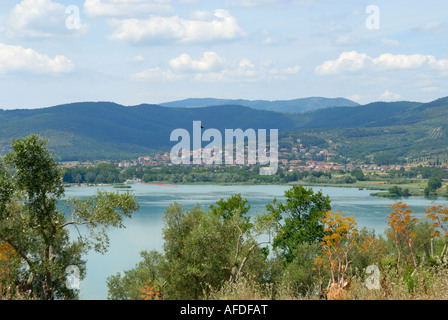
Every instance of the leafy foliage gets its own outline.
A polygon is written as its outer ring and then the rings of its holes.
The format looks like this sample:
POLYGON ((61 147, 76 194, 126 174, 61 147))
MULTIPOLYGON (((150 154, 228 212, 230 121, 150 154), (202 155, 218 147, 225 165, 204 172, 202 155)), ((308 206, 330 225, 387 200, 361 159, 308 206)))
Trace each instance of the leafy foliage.
POLYGON ((250 209, 250 204, 246 206, 247 202, 247 199, 242 199, 241 194, 235 194, 226 199, 221 199, 215 203, 217 205, 210 205, 210 212, 226 220, 232 219, 233 216, 239 216, 243 221, 241 228, 245 231, 251 228, 250 217, 246 216, 250 209))
POLYGON ((171 204, 166 210, 163 218, 164 222, 163 235, 164 240, 163 253, 142 253, 145 260, 134 269, 126 272, 124 278, 118 274, 108 278, 109 299, 126 298, 133 298, 141 289, 145 289, 145 297, 154 298, 154 294, 147 294, 150 286, 154 292, 162 292, 164 297, 171 299, 199 299, 207 295, 210 288, 216 288, 227 282, 234 283, 245 275, 254 276, 259 282, 266 269, 265 260, 266 256, 261 246, 264 242, 257 239, 266 229, 257 222, 251 223, 249 217, 243 217, 241 213, 246 210, 245 202, 238 194, 226 199, 222 199, 206 211, 202 209, 197 205, 189 210, 185 210, 177 203, 171 204))
POLYGON ((143 251, 140 253, 141 257, 141 261, 136 265, 134 269, 124 271, 123 274, 118 273, 107 278, 108 295, 108 299, 117 300, 137 300, 144 299, 142 290, 151 287, 157 292, 163 292, 163 285, 165 281, 163 277, 163 270, 164 258, 162 254, 154 250, 149 252, 143 251))
POLYGON ((437 189, 439 189, 442 185, 442 181, 440 177, 438 176, 430 176, 432 177, 428 179, 427 185, 424 190, 425 195, 435 194, 437 189))
POLYGON ((120 170, 116 168, 113 164, 109 163, 101 163, 95 166, 86 168, 71 168, 65 169, 63 181, 67 183, 96 183, 94 184, 103 183, 119 183, 124 181, 124 179, 121 175, 120 170))
POLYGON ((308 189, 302 186, 296 185, 285 191, 285 203, 278 202, 275 198, 272 204, 268 204, 266 207, 267 212, 274 217, 279 226, 279 231, 273 242, 273 247, 281 250, 287 262, 291 262, 294 258, 293 253, 297 245, 304 243, 312 243, 316 241, 321 241, 324 236, 324 229, 321 218, 325 212, 331 209, 329 196, 324 196, 320 191, 315 194, 311 188, 308 189))
MULTIPOLYGON (((323 228, 323 237, 318 241, 296 243, 291 250, 290 261, 285 260, 284 251, 275 249, 267 256, 257 239, 260 234, 274 231, 274 237, 282 234, 280 229, 271 229, 277 224, 276 215, 268 211, 256 217, 244 232, 241 227, 242 219, 238 214, 223 215, 215 213, 241 212, 235 208, 246 208, 246 202, 238 194, 226 199, 221 199, 206 212, 198 206, 186 211, 177 203, 168 206, 164 216, 164 252, 142 253, 143 260, 133 269, 126 271, 123 277, 119 274, 108 278, 109 299, 224 299, 288 299, 325 297, 329 299, 396 298, 431 298, 433 294, 444 297, 443 293, 430 290, 443 290, 439 278, 447 272, 446 235, 437 230, 445 230, 448 209, 443 206, 433 206, 426 209, 427 217, 433 224, 415 218, 406 203, 398 202, 391 206, 392 211, 389 217, 389 229, 385 235, 375 236, 374 230, 358 229, 354 216, 346 216, 343 212, 324 211, 320 216, 323 228), (367 283, 377 276, 378 287, 366 289, 367 283), (379 266, 378 273, 368 274, 368 267, 379 266), (326 283, 332 284, 325 288, 326 283)), ((300 195, 307 198, 306 192, 300 195)))
POLYGON ((331 273, 331 281, 341 287, 344 285, 345 276, 347 272, 350 263, 349 256, 350 251, 356 243, 356 238, 358 235, 357 225, 353 217, 344 217, 344 214, 340 212, 327 211, 322 219, 325 226, 324 230, 325 234, 322 243, 322 251, 328 260, 329 262, 329 269, 331 273))
POLYGON ((108 240, 105 227, 122 227, 122 216, 130 217, 132 212, 139 209, 134 197, 129 194, 99 193, 87 200, 70 199, 68 203, 74 206, 69 221, 57 205, 64 193, 61 170, 46 147, 46 141, 40 139, 38 135, 31 135, 25 138, 13 141, 13 150, 4 157, 5 166, 0 176, 1 203, 0 224, 0 243, 5 244, 14 250, 16 263, 13 268, 12 276, 8 278, 8 288, 14 288, 19 293, 29 292, 33 298, 47 300, 69 298, 76 298, 79 289, 66 286, 67 275, 64 271, 70 266, 78 266, 81 279, 85 276, 85 261, 80 257, 93 245, 96 250, 104 252, 107 247, 108 240), (74 241, 70 241, 67 226, 87 224, 93 240, 80 238, 74 241), (103 230, 96 232, 98 226, 103 226, 103 230))

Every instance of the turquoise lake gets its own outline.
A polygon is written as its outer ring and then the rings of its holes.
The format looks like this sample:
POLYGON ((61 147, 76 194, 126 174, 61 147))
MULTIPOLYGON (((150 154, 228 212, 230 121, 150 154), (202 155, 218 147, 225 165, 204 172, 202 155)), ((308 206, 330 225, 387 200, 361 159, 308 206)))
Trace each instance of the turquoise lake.
MULTIPOLYGON (((176 201, 186 208, 190 208, 197 204, 205 208, 222 198, 226 198, 239 192, 251 205, 251 214, 264 211, 266 204, 271 202, 275 196, 279 200, 283 199, 284 192, 291 186, 267 185, 239 185, 231 186, 209 185, 180 185, 176 187, 149 185, 134 183, 131 189, 120 189, 130 191, 135 195, 140 206, 140 210, 134 214, 132 218, 124 221, 126 228, 122 229, 113 229, 109 230, 110 244, 108 252, 103 255, 92 252, 87 255, 87 276, 81 283, 81 290, 80 299, 87 300, 102 300, 107 299, 107 288, 106 281, 107 277, 132 268, 140 261, 140 251, 145 250, 157 250, 161 251, 163 243, 162 236, 162 216, 168 205, 176 201)), ((397 200, 369 196, 374 190, 359 190, 355 188, 311 187, 316 191, 321 190, 324 195, 330 195, 332 210, 340 210, 348 214, 354 214, 359 227, 364 226, 375 229, 377 234, 382 234, 386 228, 387 218, 391 211, 389 207, 397 200)), ((97 190, 110 191, 120 190, 110 186, 72 187, 66 188, 66 197, 75 197, 84 198, 93 195, 97 190)), ((421 197, 412 197, 404 200, 414 211, 417 218, 424 218, 424 209, 432 204, 432 200, 421 197)), ((440 198, 435 201, 436 204, 448 204, 445 199, 440 198)), ((77 236, 75 228, 70 229, 72 236, 77 236)))

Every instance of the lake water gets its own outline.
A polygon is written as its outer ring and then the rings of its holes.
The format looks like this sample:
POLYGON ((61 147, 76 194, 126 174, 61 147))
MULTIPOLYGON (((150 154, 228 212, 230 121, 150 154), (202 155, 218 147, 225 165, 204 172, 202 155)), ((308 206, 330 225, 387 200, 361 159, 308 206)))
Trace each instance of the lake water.
MULTIPOLYGON (((179 202, 185 208, 190 208, 197 204, 205 208, 222 198, 226 198, 239 192, 251 205, 251 213, 263 212, 267 203, 271 203, 275 196, 279 200, 284 199, 284 192, 291 186, 267 185, 255 185, 251 186, 243 185, 229 186, 207 185, 181 185, 176 187, 149 185, 134 183, 131 189, 121 189, 130 191, 135 195, 140 206, 140 210, 134 214, 132 218, 124 221, 126 228, 122 229, 113 229, 109 230, 110 244, 108 252, 103 255, 92 252, 87 256, 87 276, 81 283, 81 293, 80 298, 86 300, 102 300, 107 298, 107 288, 106 281, 107 277, 132 268, 141 260, 139 253, 143 250, 156 250, 161 251, 163 243, 162 238, 162 216, 166 208, 175 201, 179 202)), ((364 226, 375 229, 377 234, 382 234, 386 228, 387 218, 391 211, 389 207, 397 200, 369 196, 374 190, 360 190, 352 188, 312 187, 316 191, 321 190, 324 195, 330 195, 332 210, 340 210, 348 214, 355 214, 355 219, 359 227, 364 226)), ((72 187, 66 188, 66 197, 75 197, 84 198, 93 195, 97 190, 110 191, 121 190, 108 186, 99 187, 72 187)), ((421 197, 412 197, 404 200, 414 211, 416 217, 423 218, 425 208, 431 205, 432 201, 421 197)), ((435 204, 448 204, 445 199, 439 198, 435 204)), ((73 236, 77 235, 73 228, 73 236)))

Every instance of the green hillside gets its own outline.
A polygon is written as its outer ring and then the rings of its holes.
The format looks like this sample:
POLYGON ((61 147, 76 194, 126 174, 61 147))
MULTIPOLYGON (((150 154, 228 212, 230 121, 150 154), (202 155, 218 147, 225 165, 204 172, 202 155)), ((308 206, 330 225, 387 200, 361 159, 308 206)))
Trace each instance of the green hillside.
POLYGON ((279 129, 281 146, 292 147, 298 138, 304 139, 317 146, 328 147, 332 145, 339 154, 351 160, 362 161, 378 161, 382 158, 397 161, 404 161, 429 158, 448 161, 448 97, 425 103, 404 101, 388 103, 378 102, 352 107, 334 107, 303 113, 285 113, 262 110, 236 105, 226 105, 195 108, 179 108, 145 104, 136 106, 124 106, 109 102, 91 102, 75 103, 39 109, 21 110, 0 110, 0 153, 7 152, 12 138, 23 137, 31 133, 37 133, 50 140, 49 146, 54 150, 60 160, 70 160, 129 159, 152 153, 169 151, 175 143, 170 141, 170 134, 174 129, 181 128, 191 131, 193 121, 201 121, 204 128, 216 128, 222 132, 226 129, 279 129))
POLYGON ((174 143, 170 141, 170 134, 174 129, 181 128, 191 131, 193 121, 202 121, 203 127, 214 128, 223 131, 227 128, 255 129, 278 128, 281 132, 295 129, 295 122, 284 114, 267 111, 256 110, 241 106, 219 106, 203 108, 168 108, 155 105, 142 105, 127 107, 108 102, 84 102, 57 106, 48 108, 29 110, 13 110, 0 112, 0 150, 6 151, 12 139, 25 136, 31 133, 37 133, 50 140, 49 147, 53 149, 61 160, 125 159, 132 158, 157 151, 168 151, 174 143))
POLYGON ((326 109, 306 114, 306 119, 299 117, 301 130, 295 132, 294 136, 308 135, 325 142, 323 146, 328 147, 328 140, 337 148, 337 152, 350 160, 383 164, 427 161, 434 163, 438 161, 448 163, 448 98, 442 98, 429 103, 405 102, 398 102, 390 103, 378 102, 354 108, 346 108, 326 109))
POLYGON ((202 98, 192 98, 159 104, 159 105, 168 107, 189 108, 225 105, 239 105, 248 107, 259 110, 263 110, 292 113, 302 113, 320 109, 344 106, 351 107, 357 106, 360 104, 344 98, 308 97, 310 98, 302 98, 290 100, 277 100, 273 101, 263 100, 226 99, 202 98))

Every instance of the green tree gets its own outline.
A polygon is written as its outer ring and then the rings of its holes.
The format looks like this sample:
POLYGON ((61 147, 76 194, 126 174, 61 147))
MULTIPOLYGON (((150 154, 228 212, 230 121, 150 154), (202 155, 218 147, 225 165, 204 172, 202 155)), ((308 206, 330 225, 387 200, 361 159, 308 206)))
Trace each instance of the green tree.
POLYGON ((172 299, 197 299, 201 297, 207 284, 215 286, 230 277, 229 263, 230 249, 226 242, 235 236, 223 228, 223 222, 215 215, 208 215, 198 205, 189 210, 184 211, 179 204, 175 203, 168 207, 164 215, 164 222, 165 226, 163 232, 166 267, 168 285, 166 295, 172 299))
POLYGON ((225 281, 236 281, 244 271, 257 269, 253 265, 262 264, 265 257, 259 247, 260 244, 250 232, 240 227, 243 221, 239 215, 234 215, 225 220, 209 211, 204 211, 197 205, 191 209, 184 211, 180 204, 175 203, 167 208, 164 217, 165 226, 163 231, 164 239, 165 266, 167 285, 165 294, 172 299, 200 299, 208 287, 218 287, 225 281))
POLYGON ((358 181, 362 181, 366 180, 365 176, 362 170, 360 169, 353 169, 350 174, 351 174, 351 176, 355 177, 358 181))
POLYGON ((86 173, 85 180, 88 183, 93 183, 95 180, 96 176, 94 172, 89 171, 89 172, 86 173))
POLYGON ((21 262, 17 269, 18 278, 12 280, 16 286, 25 283, 32 291, 32 295, 39 299, 48 300, 59 298, 76 298, 78 292, 66 286, 67 275, 65 272, 68 266, 75 265, 80 269, 82 279, 85 275, 85 261, 80 257, 91 248, 103 253, 108 245, 107 227, 123 227, 123 217, 130 217, 132 212, 138 210, 138 205, 130 194, 106 193, 99 192, 88 200, 69 199, 66 204, 71 212, 68 219, 58 206, 64 193, 62 178, 63 172, 54 161, 53 156, 46 147, 47 141, 39 139, 39 135, 31 135, 25 138, 13 141, 13 151, 4 157, 4 165, 0 172, 0 242, 9 244, 17 253, 21 262), (86 225, 90 234, 71 242, 67 228, 73 225, 86 225), (99 225, 104 228, 98 231, 99 225))
POLYGON ((405 188, 404 189, 397 186, 393 186, 388 189, 389 194, 393 197, 399 197, 401 196, 406 197, 410 196, 410 194, 409 189, 405 188))
POLYGON ((425 195, 435 194, 438 188, 439 189, 442 185, 442 180, 440 176, 438 175, 434 175, 429 178, 427 185, 424 190, 425 195))
POLYGON ((242 227, 246 230, 251 227, 250 221, 250 217, 245 216, 249 211, 251 206, 247 203, 247 199, 242 199, 241 194, 235 194, 226 199, 221 199, 214 204, 210 205, 210 212, 220 217, 225 220, 229 220, 235 215, 239 215, 244 221, 242 227))
POLYGON ((314 193, 311 188, 307 189, 300 185, 297 185, 285 191, 285 203, 279 202, 274 198, 273 203, 266 206, 267 213, 273 217, 277 223, 279 227, 278 231, 273 241, 273 248, 280 249, 287 262, 294 261, 294 252, 297 246, 304 243, 313 243, 317 241, 321 241, 324 235, 323 225, 321 221, 324 212, 331 210, 330 201, 329 196, 324 196, 321 191, 314 193))
POLYGON ((268 224, 261 219, 254 224, 246 225, 247 220, 239 214, 242 207, 244 212, 247 208, 245 199, 241 199, 238 194, 221 200, 209 210, 204 210, 198 205, 186 210, 178 203, 171 204, 166 210, 163 217, 164 224, 163 231, 163 254, 150 253, 152 257, 158 257, 151 260, 147 257, 133 269, 124 272, 124 276, 117 274, 108 278, 108 295, 110 299, 132 299, 146 283, 149 287, 155 287, 157 291, 162 291, 167 299, 202 299, 210 288, 216 289, 221 287, 224 282, 236 283, 242 276, 249 273, 260 282, 266 273, 266 252, 260 245, 270 242, 259 240, 268 228, 268 224), (224 208, 231 214, 216 214, 224 208))
POLYGON ((289 293, 291 296, 302 297, 311 292, 315 287, 317 274, 313 270, 315 259, 320 253, 319 243, 315 242, 311 244, 307 243, 303 243, 296 246, 293 252, 295 259, 285 266, 282 257, 275 257, 271 263, 275 262, 278 266, 274 269, 273 282, 284 287, 289 289, 289 293))
POLYGON ((144 287, 145 284, 150 284, 162 291, 165 282, 163 268, 162 269, 164 257, 162 254, 154 250, 149 252, 143 250, 140 254, 142 259, 133 269, 124 271, 122 276, 121 272, 107 278, 108 296, 108 300, 136 300, 140 299, 141 293, 139 289, 144 287))
POLYGON ((374 157, 373 161, 378 165, 387 165, 400 163, 399 162, 397 155, 395 153, 388 151, 383 151, 375 154, 374 157))

